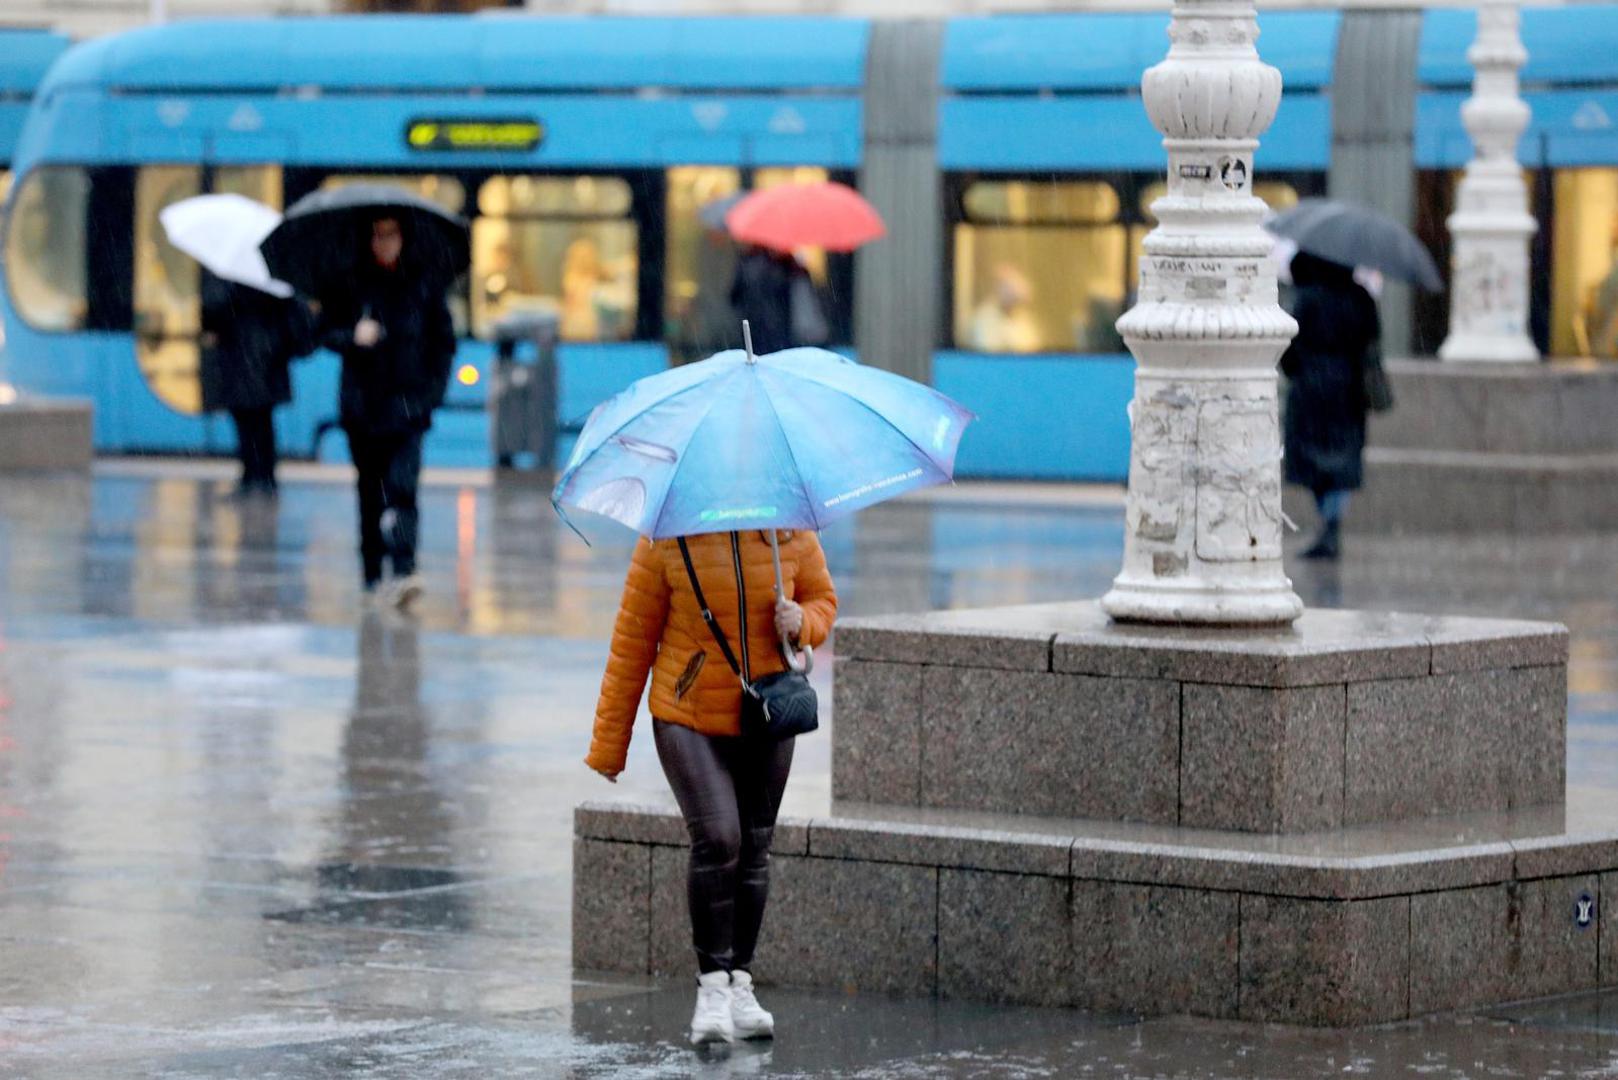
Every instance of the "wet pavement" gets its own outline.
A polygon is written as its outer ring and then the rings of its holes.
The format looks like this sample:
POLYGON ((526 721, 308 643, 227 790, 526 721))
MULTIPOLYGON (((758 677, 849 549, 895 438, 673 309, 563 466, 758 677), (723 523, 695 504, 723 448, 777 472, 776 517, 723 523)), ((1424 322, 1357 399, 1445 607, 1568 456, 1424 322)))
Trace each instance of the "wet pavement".
MULTIPOLYGON (((585 798, 668 801, 648 738, 637 738, 622 784, 610 788, 579 764, 631 538, 610 525, 585 524, 589 547, 557 522, 540 485, 447 475, 424 491, 424 567, 430 591, 417 622, 363 613, 353 552, 352 496, 336 471, 293 470, 278 505, 224 500, 226 469, 110 462, 90 478, 0 478, 0 1077, 636 1076, 1618 1077, 1618 996, 1593 995, 1348 1033, 782 991, 764 995, 783 1028, 778 1042, 699 1058, 678 1041, 690 1007, 687 985, 579 974, 569 966, 571 808, 585 798)), ((1068 488, 964 487, 866 512, 824 537, 847 614, 1089 597, 1103 591, 1120 562, 1122 505, 1114 493, 1068 488)), ((1313 604, 1559 618, 1573 628, 1569 783, 1618 797, 1618 538, 1355 541, 1339 567, 1294 566, 1299 591, 1313 604)), ((801 746, 786 811, 821 813, 829 801, 829 739, 801 746)))

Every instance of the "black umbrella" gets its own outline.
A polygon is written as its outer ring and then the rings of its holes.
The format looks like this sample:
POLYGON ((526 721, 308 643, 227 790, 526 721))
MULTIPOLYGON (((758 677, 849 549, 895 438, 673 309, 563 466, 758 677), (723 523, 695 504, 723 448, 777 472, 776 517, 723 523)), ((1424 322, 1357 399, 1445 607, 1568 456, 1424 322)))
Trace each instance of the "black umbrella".
POLYGON ((408 271, 447 284, 467 269, 470 262, 469 228, 465 220, 411 191, 383 184, 357 184, 317 191, 295 202, 281 222, 261 243, 260 250, 273 275, 302 291, 317 295, 332 283, 350 279, 363 260, 369 259, 370 223, 385 216, 398 220, 406 238, 402 261, 408 271))
POLYGON ((1265 223, 1264 227, 1274 235, 1292 240, 1300 251, 1343 265, 1367 267, 1435 292, 1443 290, 1443 282, 1433 258, 1418 238, 1406 227, 1376 211, 1335 200, 1306 199, 1265 223))

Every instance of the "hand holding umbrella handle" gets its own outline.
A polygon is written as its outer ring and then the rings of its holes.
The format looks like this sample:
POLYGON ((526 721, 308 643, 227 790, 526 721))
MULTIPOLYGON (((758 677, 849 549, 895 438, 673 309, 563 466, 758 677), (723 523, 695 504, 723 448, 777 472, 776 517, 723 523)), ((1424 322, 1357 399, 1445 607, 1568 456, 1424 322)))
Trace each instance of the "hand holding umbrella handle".
MULTIPOLYGON (((813 647, 805 646, 800 657, 794 648, 788 635, 783 633, 780 640, 781 650, 789 669, 800 674, 808 675, 813 669, 813 647)), ((772 529, 770 533, 773 566, 775 575, 775 595, 778 603, 784 597, 784 586, 779 553, 779 543, 777 531, 772 529)), ((744 321, 744 333, 748 338, 748 350, 751 355, 751 342, 746 322, 744 321)))

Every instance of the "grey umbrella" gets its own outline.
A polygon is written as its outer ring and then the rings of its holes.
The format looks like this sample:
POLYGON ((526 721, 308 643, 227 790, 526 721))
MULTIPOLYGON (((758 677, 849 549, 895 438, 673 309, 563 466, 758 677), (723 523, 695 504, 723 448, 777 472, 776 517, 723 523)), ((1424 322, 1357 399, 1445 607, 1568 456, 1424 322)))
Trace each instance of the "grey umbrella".
POLYGON ((1301 251, 1342 265, 1367 267, 1435 292, 1443 290, 1443 282, 1433 258, 1417 237, 1401 224, 1373 210, 1335 200, 1306 199, 1265 223, 1264 227, 1274 235, 1292 240, 1301 251))
POLYGON ((731 208, 743 199, 750 192, 741 191, 706 202, 698 210, 698 217, 707 228, 721 232, 726 231, 725 218, 731 208))

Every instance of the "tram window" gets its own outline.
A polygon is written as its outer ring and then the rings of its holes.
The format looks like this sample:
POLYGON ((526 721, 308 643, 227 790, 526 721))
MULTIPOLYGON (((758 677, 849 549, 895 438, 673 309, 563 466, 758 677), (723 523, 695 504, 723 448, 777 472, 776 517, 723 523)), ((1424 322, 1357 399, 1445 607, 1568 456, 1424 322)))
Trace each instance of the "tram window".
POLYGON ((628 183, 620 177, 584 175, 578 176, 519 176, 493 176, 480 187, 478 195, 479 213, 495 216, 543 216, 622 217, 630 215, 632 194, 628 183))
POLYGON ((638 226, 630 214, 632 195, 628 182, 618 176, 494 176, 480 187, 472 232, 473 332, 480 337, 491 337, 494 324, 506 315, 524 312, 550 312, 558 315, 561 340, 579 342, 628 340, 634 336, 638 306, 638 226))
POLYGON ((1618 170, 1610 168, 1559 169, 1555 174, 1552 252, 1550 349, 1553 355, 1618 358, 1618 170))
POLYGON ((724 348, 737 336, 729 294, 735 272, 736 248, 722 230, 715 231, 704 225, 699 212, 708 204, 739 192, 742 178, 737 168, 722 166, 682 166, 669 169, 666 177, 664 311, 669 344, 684 359, 698 359, 724 348))
POLYGON ((164 207, 202 192, 202 169, 192 165, 159 165, 141 167, 136 175, 134 230, 134 326, 138 366, 153 394, 171 409, 188 415, 202 412, 199 335, 201 318, 199 265, 170 244, 158 218, 164 207))
POLYGON ((356 174, 327 176, 320 186, 324 189, 333 189, 359 184, 377 184, 402 188, 434 202, 451 213, 462 214, 466 211, 466 197, 464 185, 456 177, 439 174, 356 174))
POLYGON ((66 167, 48 167, 31 172, 21 181, 6 229, 5 244, 6 275, 13 304, 22 320, 38 330, 65 332, 84 328, 88 312, 86 226, 91 184, 85 169, 66 167))
POLYGON ((957 346, 986 352, 1031 353, 1059 351, 1112 352, 1122 347, 1112 327, 1125 305, 1127 234, 1120 217, 1120 198, 1112 185, 1098 181, 1045 181, 999 180, 973 182, 962 195, 965 220, 954 227, 954 284, 953 334, 957 346))
POLYGON ((211 190, 216 193, 227 193, 241 195, 278 210, 284 207, 284 192, 282 168, 277 165, 254 165, 250 166, 220 166, 215 169, 212 178, 211 190))

